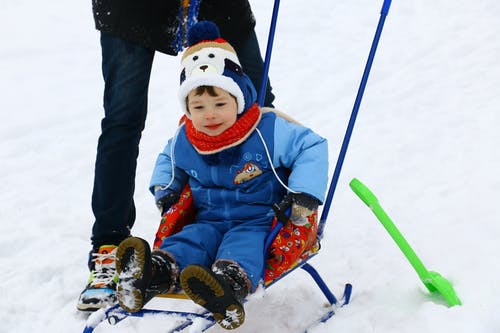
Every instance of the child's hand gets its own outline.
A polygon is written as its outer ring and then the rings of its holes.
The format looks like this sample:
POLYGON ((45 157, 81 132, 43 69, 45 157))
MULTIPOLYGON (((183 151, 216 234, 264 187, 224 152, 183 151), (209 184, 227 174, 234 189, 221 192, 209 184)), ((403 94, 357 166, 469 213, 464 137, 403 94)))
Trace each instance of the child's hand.
POLYGON ((307 216, 308 216, 318 209, 320 201, 314 197, 310 195, 303 193, 288 193, 284 198, 279 205, 276 205, 272 208, 275 210, 277 218, 286 224, 290 220, 294 224, 299 226, 304 225, 308 222, 307 216), (291 208, 291 213, 289 219, 285 213, 288 208, 291 208))
POLYGON ((164 213, 174 204, 179 200, 180 196, 179 194, 167 189, 162 189, 162 187, 160 186, 155 186, 155 199, 156 205, 160 211, 162 217, 164 213))

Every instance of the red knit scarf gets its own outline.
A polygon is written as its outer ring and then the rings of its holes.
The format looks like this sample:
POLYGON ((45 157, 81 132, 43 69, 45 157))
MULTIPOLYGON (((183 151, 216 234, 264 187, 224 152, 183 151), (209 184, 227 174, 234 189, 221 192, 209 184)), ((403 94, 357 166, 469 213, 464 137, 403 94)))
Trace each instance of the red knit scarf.
POLYGON ((247 139, 257 126, 261 117, 261 112, 257 103, 255 103, 239 117, 233 125, 222 133, 215 136, 211 136, 195 129, 190 118, 185 117, 187 138, 190 142, 200 154, 214 154, 230 147, 234 147, 247 139))

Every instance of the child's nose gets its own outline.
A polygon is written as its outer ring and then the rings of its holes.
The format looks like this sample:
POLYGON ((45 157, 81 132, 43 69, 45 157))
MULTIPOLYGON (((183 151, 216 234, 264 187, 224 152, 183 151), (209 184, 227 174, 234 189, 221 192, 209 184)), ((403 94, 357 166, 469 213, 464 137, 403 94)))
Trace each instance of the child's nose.
POLYGON ((208 119, 212 119, 215 118, 216 114, 215 110, 212 108, 211 108, 205 113, 205 117, 208 119))

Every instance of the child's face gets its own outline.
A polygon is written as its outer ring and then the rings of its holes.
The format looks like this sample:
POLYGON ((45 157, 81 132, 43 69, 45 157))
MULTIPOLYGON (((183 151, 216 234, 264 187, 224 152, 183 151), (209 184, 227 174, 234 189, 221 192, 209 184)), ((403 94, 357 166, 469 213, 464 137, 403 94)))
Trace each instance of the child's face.
POLYGON ((237 116, 237 103, 235 98, 226 91, 217 87, 213 87, 217 96, 212 96, 206 91, 201 95, 196 95, 194 89, 189 93, 187 107, 190 114, 193 125, 195 129, 211 136, 215 136, 222 133, 236 122, 237 116))

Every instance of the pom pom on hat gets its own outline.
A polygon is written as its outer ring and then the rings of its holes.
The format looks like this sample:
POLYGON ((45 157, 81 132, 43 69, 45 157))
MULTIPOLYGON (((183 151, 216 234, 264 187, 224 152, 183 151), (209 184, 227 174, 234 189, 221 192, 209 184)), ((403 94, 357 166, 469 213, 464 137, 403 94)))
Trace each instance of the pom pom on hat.
POLYGON ((202 41, 207 40, 214 40, 221 37, 220 31, 216 24, 210 21, 201 21, 191 27, 188 32, 187 37, 188 46, 191 46, 202 41))
POLYGON ((238 110, 239 115, 256 102, 256 90, 248 76, 243 71, 235 50, 227 41, 220 37, 220 32, 215 23, 208 21, 200 21, 191 27, 188 33, 188 47, 184 53, 181 60, 181 67, 179 96, 180 102, 189 118, 189 114, 186 104, 186 98, 190 92, 200 86, 214 86, 225 90, 237 98, 238 110))

